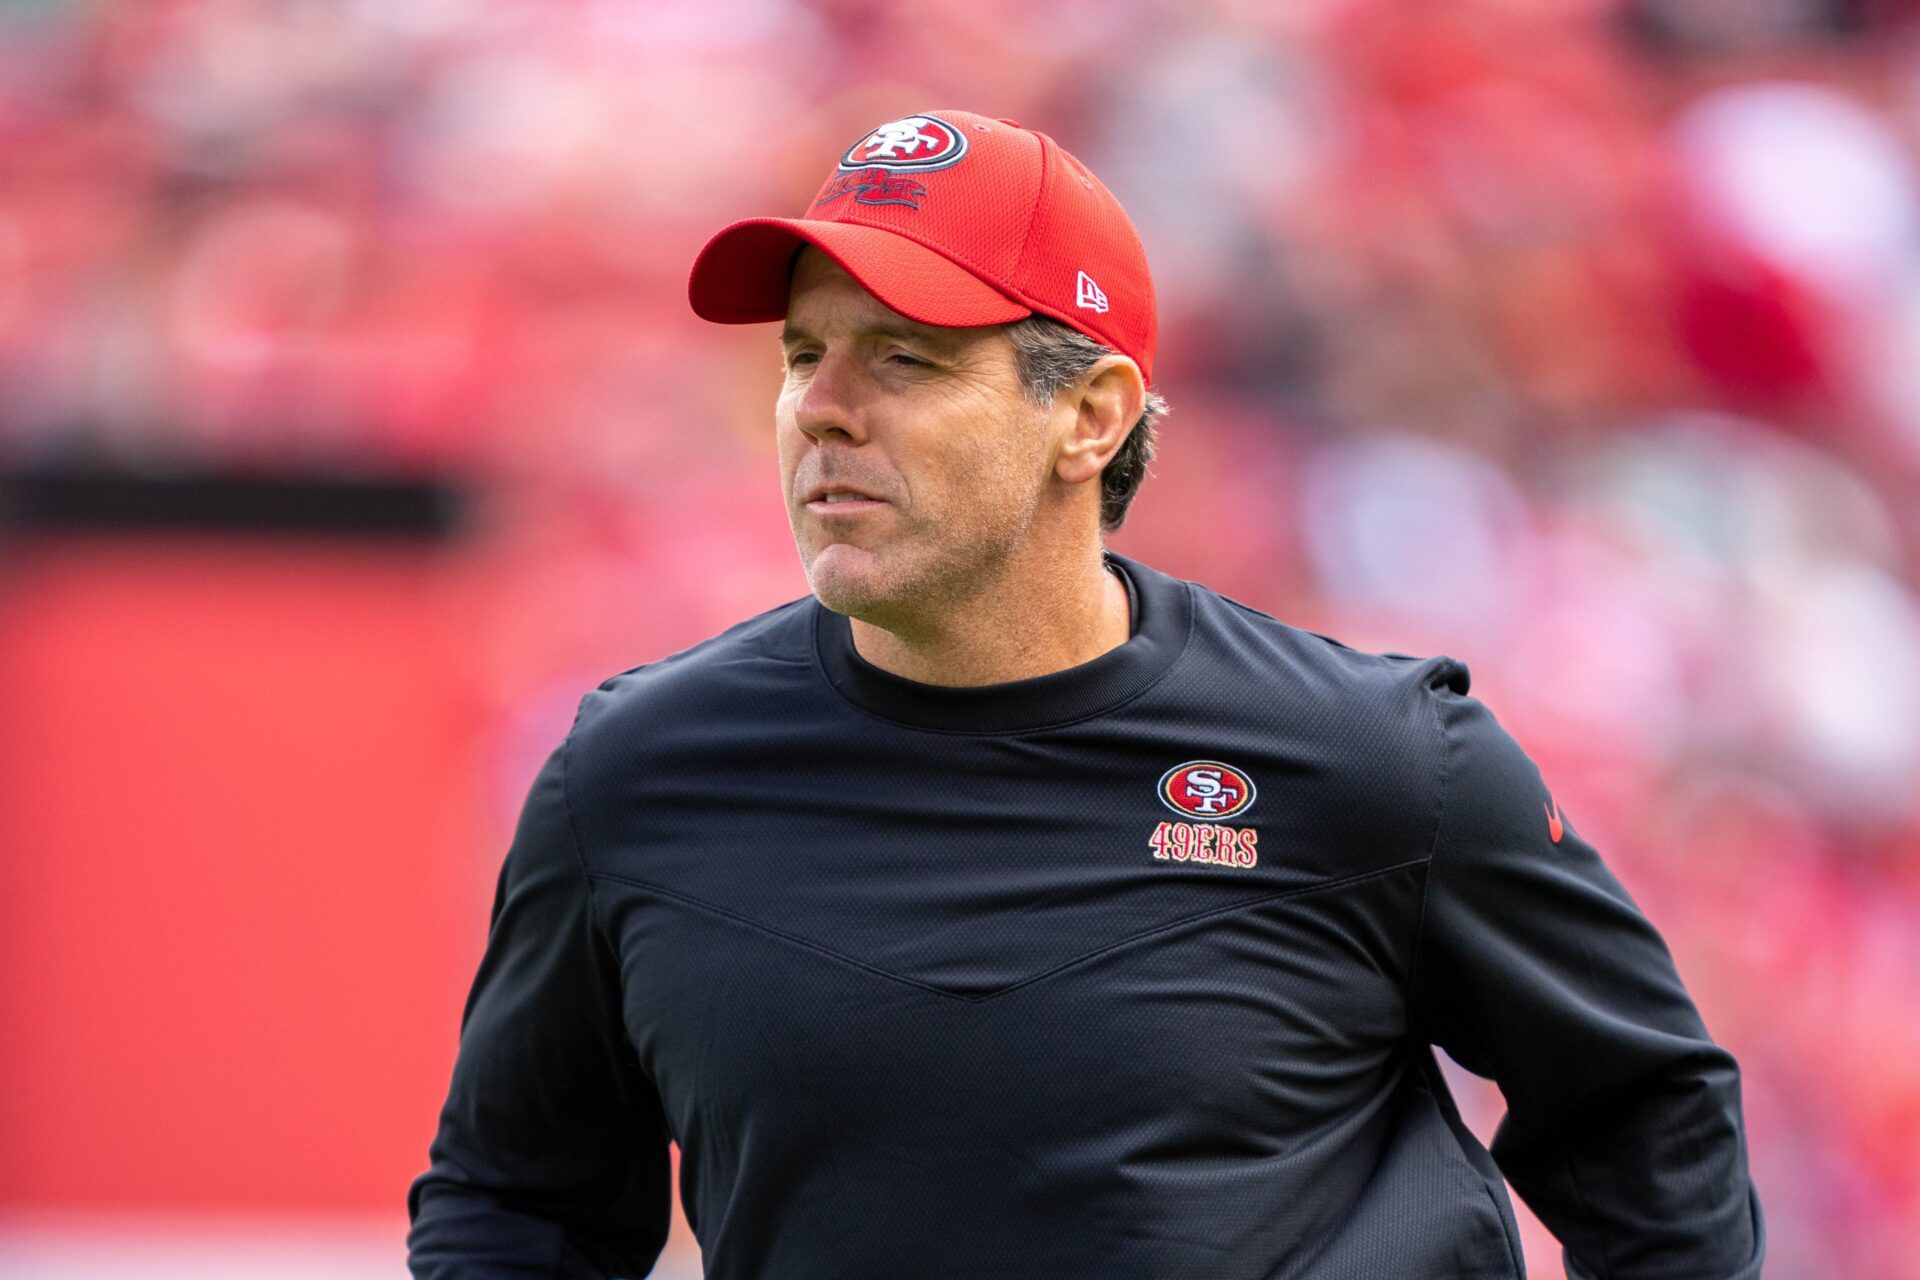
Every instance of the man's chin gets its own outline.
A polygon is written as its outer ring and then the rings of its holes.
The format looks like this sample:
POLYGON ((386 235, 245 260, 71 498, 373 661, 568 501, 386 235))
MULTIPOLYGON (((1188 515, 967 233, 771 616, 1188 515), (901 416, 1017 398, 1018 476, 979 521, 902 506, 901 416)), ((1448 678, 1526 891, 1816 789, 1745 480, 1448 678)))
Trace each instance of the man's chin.
POLYGON ((834 543, 820 550, 805 567, 812 591, 824 606, 836 612, 859 618, 884 609, 888 596, 881 557, 871 551, 842 543, 834 543))

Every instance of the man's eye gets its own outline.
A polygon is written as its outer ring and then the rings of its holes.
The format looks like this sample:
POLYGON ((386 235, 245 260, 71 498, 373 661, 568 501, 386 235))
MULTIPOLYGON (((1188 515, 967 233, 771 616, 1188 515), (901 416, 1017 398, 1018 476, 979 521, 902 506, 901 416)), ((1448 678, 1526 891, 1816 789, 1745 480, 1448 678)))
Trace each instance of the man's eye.
POLYGON ((797 365, 814 362, 818 358, 816 353, 803 351, 794 353, 788 357, 788 365, 797 365))
POLYGON ((912 366, 923 366, 930 363, 906 353, 896 352, 888 356, 889 360, 912 366))

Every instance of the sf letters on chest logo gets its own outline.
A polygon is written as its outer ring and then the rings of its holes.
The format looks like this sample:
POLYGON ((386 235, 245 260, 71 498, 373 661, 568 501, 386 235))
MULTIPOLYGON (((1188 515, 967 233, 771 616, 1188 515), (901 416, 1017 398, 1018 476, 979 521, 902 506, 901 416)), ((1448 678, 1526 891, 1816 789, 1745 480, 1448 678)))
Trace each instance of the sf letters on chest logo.
POLYGON ((1257 792, 1251 779, 1242 771, 1217 761, 1190 761, 1166 772, 1157 788, 1162 803, 1175 812, 1199 821, 1160 822, 1148 843, 1156 860, 1182 861, 1247 868, 1257 864, 1257 829, 1225 826, 1223 820, 1245 812, 1253 803, 1257 792))
POLYGON ((1223 820, 1243 812, 1253 804, 1256 792, 1251 779, 1237 768, 1215 761, 1199 760, 1177 766, 1163 775, 1159 785, 1159 794, 1163 803, 1179 814, 1209 821, 1223 820))

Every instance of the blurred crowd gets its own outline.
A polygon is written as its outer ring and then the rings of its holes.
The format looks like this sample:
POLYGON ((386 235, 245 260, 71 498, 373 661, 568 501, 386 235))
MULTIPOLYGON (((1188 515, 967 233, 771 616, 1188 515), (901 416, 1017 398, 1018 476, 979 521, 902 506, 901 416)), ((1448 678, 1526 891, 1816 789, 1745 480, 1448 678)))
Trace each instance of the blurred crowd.
MULTIPOLYGON (((778 364, 770 328, 704 326, 686 309, 685 273, 702 240, 732 217, 801 211, 839 150, 878 120, 949 105, 1012 118, 1053 135, 1106 179, 1139 223, 1159 288, 1165 443, 1118 547, 1359 648, 1453 654, 1667 937, 1713 1031, 1740 1059, 1776 1275, 1908 1280, 1920 1273, 1920 27, 1895 0, 1223 0, 1171 5, 1138 0, 539 0, 8 0, 0 5, 0 463, 138 474, 452 475, 479 497, 463 569, 486 586, 485 650, 507 810, 587 687, 806 590, 783 525, 769 425, 778 364)), ((1536 1274, 1558 1274, 1554 1250, 1530 1227, 1536 1274)), ((1473 1099, 1483 1133, 1499 1100, 1473 1099)))

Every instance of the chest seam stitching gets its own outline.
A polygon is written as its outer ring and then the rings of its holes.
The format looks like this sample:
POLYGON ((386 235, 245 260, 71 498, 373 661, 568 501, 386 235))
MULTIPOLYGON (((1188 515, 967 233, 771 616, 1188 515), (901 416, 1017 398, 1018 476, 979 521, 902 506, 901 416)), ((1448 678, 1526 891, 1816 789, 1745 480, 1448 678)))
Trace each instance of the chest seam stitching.
POLYGON ((1422 857, 1333 880, 1266 894, 1197 912, 1125 937, 988 992, 969 996, 896 973, 821 944, 695 897, 635 878, 605 871, 587 871, 588 877, 628 885, 729 920, 761 933, 768 934, 869 974, 962 1003, 983 1003, 1044 980, 1079 965, 1153 937, 1212 918, 1273 902, 1344 887, 1427 865, 1429 858, 1422 857))

